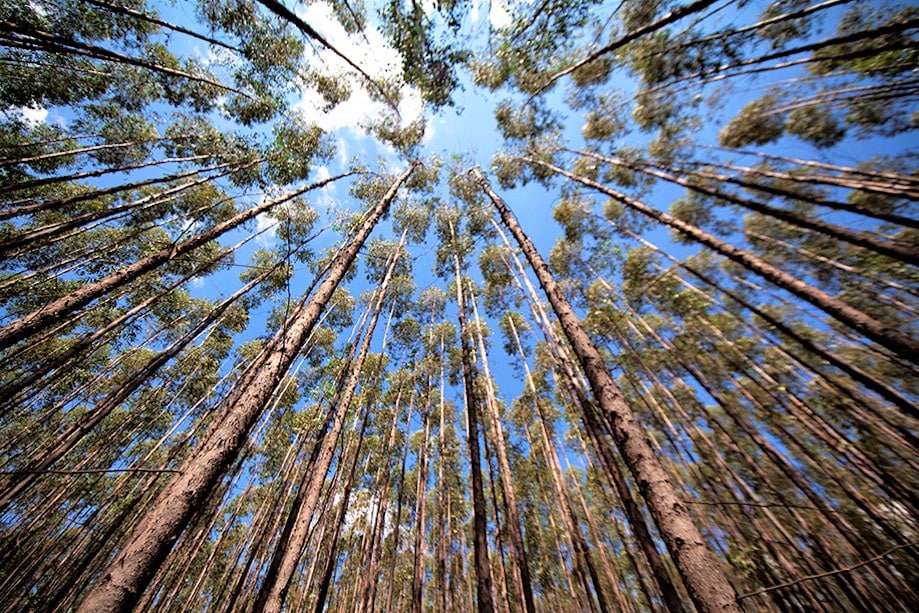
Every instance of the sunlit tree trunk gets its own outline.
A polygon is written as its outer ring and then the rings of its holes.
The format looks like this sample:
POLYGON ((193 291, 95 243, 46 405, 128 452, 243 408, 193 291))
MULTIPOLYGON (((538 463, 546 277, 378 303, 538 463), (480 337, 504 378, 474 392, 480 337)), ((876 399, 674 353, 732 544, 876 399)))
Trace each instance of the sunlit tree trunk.
POLYGON ((613 437, 643 496, 694 603, 701 611, 739 611, 736 595, 720 563, 694 523, 687 508, 678 495, 651 448, 644 433, 609 373, 604 361, 560 290, 544 262, 507 207, 487 184, 481 174, 475 173, 481 186, 498 210, 504 223, 515 237, 538 277, 580 362, 596 399, 613 428, 613 437))
POLYGON ((398 189, 408 178, 415 167, 411 166, 393 184, 385 195, 371 210, 347 246, 338 253, 326 277, 318 287, 314 295, 297 310, 289 325, 275 336, 257 369, 248 370, 234 393, 225 404, 219 418, 192 455, 182 466, 180 475, 173 479, 150 506, 123 546, 120 552, 94 585, 78 609, 81 613, 93 613, 97 611, 125 611, 133 606, 153 574, 166 558, 174 543, 199 505, 209 496, 225 471, 235 459, 249 432, 302 347, 325 306, 377 222, 387 210, 398 189))

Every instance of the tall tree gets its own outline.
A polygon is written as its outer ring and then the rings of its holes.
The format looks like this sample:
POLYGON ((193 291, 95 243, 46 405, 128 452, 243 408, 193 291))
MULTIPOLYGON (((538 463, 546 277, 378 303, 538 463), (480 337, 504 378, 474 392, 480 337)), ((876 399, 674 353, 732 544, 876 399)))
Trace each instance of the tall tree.
POLYGON ((333 260, 328 272, 312 296, 308 297, 260 355, 260 359, 247 370, 236 391, 224 404, 223 416, 180 470, 180 476, 170 482, 147 512, 106 572, 81 603, 80 610, 129 610, 139 597, 146 583, 165 558, 175 539, 185 526, 198 505, 207 497, 226 469, 235 458, 252 425, 266 405, 312 330, 326 304, 377 222, 387 210, 397 191, 415 169, 413 165, 395 180, 387 192, 369 211, 354 235, 333 260))
POLYGON ((739 610, 736 594, 714 553, 692 520, 691 516, 656 457, 632 412, 609 373, 600 354, 571 308, 535 247, 524 233, 505 204, 489 186, 481 173, 473 169, 474 176, 483 190, 495 206, 508 229, 514 236, 534 270, 590 383, 593 394, 611 424, 613 437, 641 492, 696 606, 705 611, 739 610))

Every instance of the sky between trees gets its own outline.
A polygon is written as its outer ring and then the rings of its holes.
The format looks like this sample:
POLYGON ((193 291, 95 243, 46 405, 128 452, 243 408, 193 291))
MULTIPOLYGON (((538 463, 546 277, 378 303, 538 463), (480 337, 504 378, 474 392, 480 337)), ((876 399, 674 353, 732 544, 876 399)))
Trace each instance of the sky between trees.
POLYGON ((696 1, 367 2, 8 0, 0 5, 0 383, 0 607, 13 611, 569 611, 910 610, 919 606, 917 543, 917 261, 917 10, 904 2, 696 1))

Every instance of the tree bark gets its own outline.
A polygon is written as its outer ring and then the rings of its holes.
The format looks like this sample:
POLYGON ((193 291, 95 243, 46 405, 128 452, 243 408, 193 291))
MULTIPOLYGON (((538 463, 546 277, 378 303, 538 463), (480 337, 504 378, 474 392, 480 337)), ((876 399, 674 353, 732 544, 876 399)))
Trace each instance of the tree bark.
POLYGON ((307 339, 321 313, 377 222, 387 210, 397 191, 415 169, 414 163, 393 184, 385 195, 371 210, 355 235, 344 249, 336 255, 327 276, 307 303, 298 310, 289 327, 282 329, 272 340, 268 352, 257 371, 248 370, 234 393, 227 402, 221 416, 181 468, 181 474, 170 482, 150 506, 115 558, 102 574, 78 608, 78 613, 93 613, 99 611, 127 611, 132 607, 157 569, 165 560, 175 541, 182 532, 196 510, 214 489, 245 443, 248 434, 307 339))
MULTIPOLYGON (((486 508, 478 438, 478 399, 475 383, 476 378, 471 343, 465 317, 465 299, 463 289, 463 279, 459 255, 454 250, 454 262, 457 305, 460 328, 463 378, 468 430, 467 441, 470 460, 470 477, 472 489, 473 512, 474 553, 476 572, 476 598, 479 613, 493 613, 492 582, 488 549, 486 508)), ((451 221, 451 234, 455 239, 456 235, 451 221)))
POLYGON ((593 393, 612 426, 612 435, 646 503, 682 577, 692 600, 699 610, 704 612, 727 611, 739 612, 736 594, 715 554, 700 532, 653 451, 642 428, 637 421, 606 367, 605 362, 559 288, 547 266, 506 205, 490 188, 480 172, 472 171, 482 189, 498 210, 504 223, 515 237, 534 270, 588 379, 593 393))

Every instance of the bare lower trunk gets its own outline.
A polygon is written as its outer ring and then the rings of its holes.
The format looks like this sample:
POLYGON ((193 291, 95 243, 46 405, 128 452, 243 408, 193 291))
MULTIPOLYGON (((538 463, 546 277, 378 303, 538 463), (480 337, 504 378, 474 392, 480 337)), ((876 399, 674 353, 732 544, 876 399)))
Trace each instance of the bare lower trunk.
POLYGON ((592 392, 611 425, 612 435, 647 505, 695 604, 701 612, 740 611, 736 594, 714 552, 704 538, 660 463, 645 434, 607 369, 605 362, 567 301, 535 247, 522 230, 503 201, 492 191, 481 174, 473 171, 483 190, 497 208, 505 224, 515 237, 534 270, 589 381, 592 392))
POLYGON ((386 194, 370 211, 365 221, 346 247, 336 255, 326 277, 308 302, 298 309, 289 326, 279 332, 268 346, 263 359, 257 361, 258 368, 247 371, 212 428, 203 438, 197 449, 182 465, 180 474, 172 480, 154 501, 130 535, 119 553, 94 585, 78 609, 79 613, 93 613, 99 611, 127 611, 132 607, 194 514, 214 489, 245 443, 248 434, 306 341, 321 313, 379 219, 384 214, 397 191, 414 169, 414 164, 397 179, 386 194))

